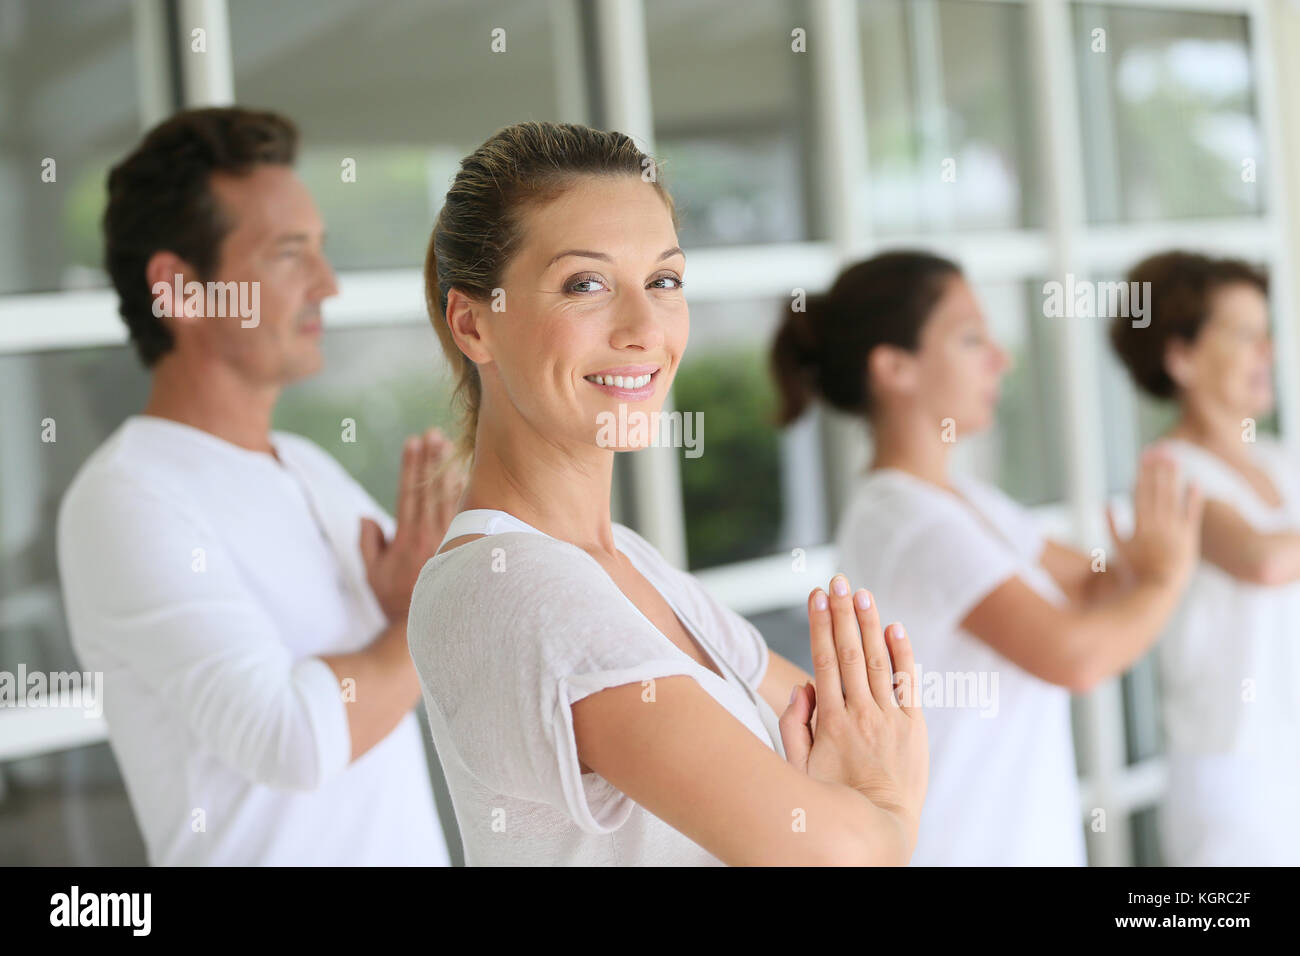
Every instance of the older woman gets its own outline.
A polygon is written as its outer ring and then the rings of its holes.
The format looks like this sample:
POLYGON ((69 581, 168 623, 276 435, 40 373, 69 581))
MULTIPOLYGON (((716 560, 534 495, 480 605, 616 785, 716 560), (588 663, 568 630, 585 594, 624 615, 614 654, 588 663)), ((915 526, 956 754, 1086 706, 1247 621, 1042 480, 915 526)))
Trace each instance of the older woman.
POLYGON ((623 409, 648 414, 660 409, 686 348, 689 323, 673 206, 650 161, 625 135, 570 125, 525 123, 502 129, 462 162, 434 229, 425 271, 429 311, 466 403, 465 451, 473 451, 467 489, 443 547, 424 569, 411 603, 410 643, 470 864, 718 864, 815 863, 904 864, 914 847, 927 770, 924 721, 909 694, 896 695, 893 677, 911 678, 912 655, 902 628, 892 625, 887 642, 868 592, 852 593, 843 575, 808 597, 815 689, 804 671, 769 651, 753 626, 712 599, 694 579, 669 565, 648 542, 609 516, 614 451, 600 422, 623 409))
POLYGON ((1204 488, 1207 498, 1202 527, 1200 560, 1192 585, 1157 649, 1170 778, 1159 818, 1166 860, 1173 865, 1300 865, 1300 583, 1300 459, 1255 426, 1273 409, 1272 352, 1265 276, 1244 262, 1172 251, 1148 258, 1132 268, 1130 281, 1150 283, 1150 326, 1137 327, 1122 317, 1112 327, 1112 343, 1138 386, 1154 398, 1177 402, 1178 420, 1158 444, 1204 488))

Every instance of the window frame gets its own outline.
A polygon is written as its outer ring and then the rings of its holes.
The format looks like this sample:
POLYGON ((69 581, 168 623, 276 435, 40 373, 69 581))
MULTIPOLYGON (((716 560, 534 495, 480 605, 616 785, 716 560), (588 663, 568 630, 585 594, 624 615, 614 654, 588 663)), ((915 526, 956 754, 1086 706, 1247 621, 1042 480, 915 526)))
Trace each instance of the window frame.
MULTIPOLYGON (((1294 317, 1289 208, 1280 170, 1283 157, 1281 112, 1269 0, 1089 0, 1103 6, 1230 14, 1246 17, 1257 116, 1264 145, 1261 216, 1092 226, 1086 219, 1072 0, 957 0, 953 2, 1015 3, 1026 11, 1037 91, 1034 160, 1038 162, 1045 224, 1039 228, 873 236, 870 223, 854 211, 871 208, 858 200, 869 187, 866 119, 862 90, 857 0, 808 0, 810 41, 826 43, 812 65, 817 190, 809 220, 823 224, 825 239, 776 245, 706 248, 691 252, 693 302, 772 295, 829 282, 841 267, 885 247, 921 245, 961 261, 971 282, 1034 281, 1071 271, 1086 276, 1115 271, 1147 253, 1176 242, 1263 261, 1271 271, 1277 355, 1300 356, 1294 317)), ((231 104, 236 97, 227 0, 135 0, 133 10, 142 128, 153 126, 177 99, 186 106, 231 104), (196 23, 208 26, 206 55, 188 54, 189 28, 196 23)), ((1102 382, 1096 338, 1084 322, 1061 322, 1055 347, 1064 389, 1059 413, 1066 458, 1067 490, 1063 500, 1033 510, 1045 531, 1080 544, 1105 540, 1106 456, 1097 397, 1102 382)), ((1075 703, 1082 790, 1081 819, 1086 825, 1095 807, 1107 810, 1106 832, 1089 834, 1090 863, 1105 865, 1132 863, 1128 818, 1157 799, 1166 778, 1162 757, 1126 763, 1124 712, 1118 677, 1075 703)), ((556 0, 571 4, 594 40, 587 97, 599 109, 593 123, 626 131, 652 153, 654 134, 643 0, 556 0)), ((111 290, 0 296, 0 355, 127 343, 111 290)), ((739 613, 749 615, 800 605, 812 583, 827 581, 836 568, 832 544, 806 548, 806 573, 791 574, 789 556, 782 553, 699 571, 703 585, 739 613)), ((631 488, 628 520, 676 566, 685 567, 684 516, 678 454, 672 449, 650 449, 626 458, 621 473, 631 488)), ((414 269, 343 271, 328 317, 333 329, 423 321, 422 276, 414 269)), ((73 748, 107 738, 104 723, 60 721, 55 709, 5 726, 0 761, 73 748)), ((864 428, 831 413, 820 421, 831 527, 852 487, 854 471, 867 452, 864 428)), ((1300 362, 1277 361, 1278 424, 1284 440, 1294 443, 1300 423, 1300 362)), ((934 0, 923 0, 919 15, 934 17, 934 0)), ((919 88, 935 89, 936 76, 927 75, 919 88)))

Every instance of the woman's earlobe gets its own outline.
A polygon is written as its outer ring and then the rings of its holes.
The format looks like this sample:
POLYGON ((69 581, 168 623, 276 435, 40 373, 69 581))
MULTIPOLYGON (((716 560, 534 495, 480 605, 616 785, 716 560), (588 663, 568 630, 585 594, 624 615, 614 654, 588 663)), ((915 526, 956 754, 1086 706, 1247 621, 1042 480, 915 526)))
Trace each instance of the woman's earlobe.
POLYGON ((454 290, 449 294, 445 319, 454 342, 470 361, 478 364, 491 359, 473 302, 454 290))

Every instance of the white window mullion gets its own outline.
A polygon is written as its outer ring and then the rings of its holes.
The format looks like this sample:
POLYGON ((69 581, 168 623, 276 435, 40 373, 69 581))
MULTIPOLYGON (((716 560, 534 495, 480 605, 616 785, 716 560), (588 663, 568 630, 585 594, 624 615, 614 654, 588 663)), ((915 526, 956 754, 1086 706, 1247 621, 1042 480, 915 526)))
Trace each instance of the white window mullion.
MULTIPOLYGON (((1034 78, 1038 93, 1040 164, 1044 174, 1052 276, 1060 279, 1079 266, 1080 238, 1085 228, 1081 139, 1075 72, 1073 31, 1068 0, 1033 0, 1028 7, 1034 78)), ((1075 543, 1092 547, 1105 540, 1102 519, 1105 496, 1104 443, 1099 415, 1099 358, 1094 330, 1088 323, 1065 320, 1056 325, 1058 366, 1062 389, 1064 442, 1068 495, 1075 543)), ((1106 829, 1091 840, 1090 861, 1102 865, 1130 865, 1132 858, 1126 815, 1111 799, 1115 779, 1124 773, 1125 763, 1122 698, 1118 679, 1113 679, 1080 700, 1081 762, 1095 806, 1107 812, 1106 829)))
POLYGON ((146 131, 165 119, 172 111, 173 79, 170 75, 171 58, 168 53, 169 34, 165 7, 161 0, 133 0, 132 9, 133 51, 141 130, 146 131))
MULTIPOLYGON (((862 82, 859 17, 856 0, 811 0, 809 38, 814 104, 817 114, 818 155, 822 164, 817 177, 824 189, 818 198, 830 240, 836 270, 871 253, 867 120, 862 82)), ((868 455, 869 444, 865 424, 859 419, 819 406, 826 463, 825 472, 830 518, 835 521, 851 493, 854 476, 868 455)), ((796 286, 807 288, 806 280, 796 286)))
POLYGON ((1278 101, 1278 76, 1273 44, 1275 38, 1269 2, 1252 2, 1248 20, 1249 49, 1254 70, 1253 82, 1262 136, 1263 155, 1256 164, 1263 174, 1263 192, 1267 206, 1265 212, 1273 227, 1267 232, 1273 247, 1270 251, 1270 290, 1275 350, 1279 360, 1275 361, 1278 425, 1284 439, 1294 447, 1300 442, 1300 345, 1296 330, 1296 300, 1293 273, 1296 233, 1289 223, 1290 209, 1285 177, 1281 172, 1286 158, 1281 107, 1278 101))
POLYGON ((184 107, 230 106, 234 103, 233 59, 230 35, 229 16, 226 0, 178 0, 178 32, 179 58, 181 66, 184 107), (195 50, 201 40, 201 49, 195 50))

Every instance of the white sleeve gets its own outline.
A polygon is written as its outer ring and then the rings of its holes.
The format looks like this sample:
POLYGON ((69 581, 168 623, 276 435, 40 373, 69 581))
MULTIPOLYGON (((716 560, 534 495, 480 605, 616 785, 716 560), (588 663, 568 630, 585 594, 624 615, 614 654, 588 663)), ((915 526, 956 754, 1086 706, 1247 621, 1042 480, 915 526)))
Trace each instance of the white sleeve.
POLYGON ((352 758, 349 725, 340 687, 331 668, 320 657, 293 659, 270 617, 247 590, 215 533, 184 504, 119 477, 101 478, 97 484, 74 487, 61 507, 58 525, 58 562, 74 645, 84 667, 95 671, 108 662, 122 665, 152 689, 167 710, 186 725, 198 743, 248 779, 268 786, 304 790, 318 789, 345 768, 352 758))
MULTIPOLYGON (((1017 557, 991 537, 976 518, 954 507, 926 516, 924 522, 900 538, 897 546, 888 552, 881 581, 875 584, 883 625, 900 620, 915 640, 919 655, 925 646, 927 634, 944 635, 955 632, 968 614, 997 587, 1018 573, 1021 564, 1017 557)), ((873 583, 865 580, 859 585, 872 590, 873 583)))
POLYGON ((424 568, 413 595, 408 637, 427 702, 438 709, 453 739, 446 742, 480 783, 492 791, 559 809, 585 832, 604 835, 622 826, 633 808, 633 801, 596 774, 581 774, 570 705, 603 689, 680 675, 695 676, 693 663, 640 615, 604 571, 577 547, 534 534, 512 532, 487 536, 453 550, 441 563, 424 568))

